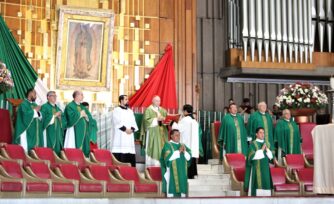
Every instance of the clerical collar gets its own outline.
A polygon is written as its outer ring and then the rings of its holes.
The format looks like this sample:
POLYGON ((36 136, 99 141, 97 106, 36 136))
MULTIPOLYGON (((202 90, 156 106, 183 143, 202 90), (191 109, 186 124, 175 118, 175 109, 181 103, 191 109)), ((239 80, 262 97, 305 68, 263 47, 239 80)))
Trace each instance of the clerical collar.
POLYGON ((77 105, 80 105, 82 103, 74 101, 77 105))
POLYGON ((178 143, 172 140, 170 140, 170 142, 175 144, 179 144, 179 141, 178 143))
POLYGON ((127 107, 125 106, 120 105, 119 107, 122 109, 127 110, 127 107))
POLYGON ((264 143, 264 140, 258 139, 256 139, 257 142, 264 143))
POLYGON ((236 114, 229 113, 233 116, 236 117, 236 114))
POLYGON ((56 107, 56 104, 51 104, 53 103, 48 102, 51 106, 56 107))
POLYGON ((285 121, 290 122, 290 120, 286 119, 284 119, 285 121))
POLYGON ((266 113, 265 112, 263 113, 259 111, 259 112, 261 115, 265 115, 266 113))

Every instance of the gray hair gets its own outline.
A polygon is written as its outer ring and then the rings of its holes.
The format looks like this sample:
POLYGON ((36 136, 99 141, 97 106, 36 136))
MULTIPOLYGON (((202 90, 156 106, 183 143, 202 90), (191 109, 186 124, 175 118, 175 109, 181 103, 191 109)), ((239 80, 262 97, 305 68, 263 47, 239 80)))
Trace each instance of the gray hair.
POLYGON ((55 91, 51 91, 47 92, 47 97, 48 97, 53 94, 57 94, 56 93, 55 91))

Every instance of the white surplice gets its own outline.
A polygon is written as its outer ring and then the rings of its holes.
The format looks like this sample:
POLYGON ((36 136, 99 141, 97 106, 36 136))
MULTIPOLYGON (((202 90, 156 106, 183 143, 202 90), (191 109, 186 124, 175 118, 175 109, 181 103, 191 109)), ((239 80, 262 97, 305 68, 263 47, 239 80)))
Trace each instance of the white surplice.
POLYGON ((191 117, 190 116, 186 116, 182 118, 181 118, 178 124, 178 128, 180 132, 180 142, 184 144, 191 149, 191 153, 193 158, 199 158, 199 125, 197 121, 191 117))

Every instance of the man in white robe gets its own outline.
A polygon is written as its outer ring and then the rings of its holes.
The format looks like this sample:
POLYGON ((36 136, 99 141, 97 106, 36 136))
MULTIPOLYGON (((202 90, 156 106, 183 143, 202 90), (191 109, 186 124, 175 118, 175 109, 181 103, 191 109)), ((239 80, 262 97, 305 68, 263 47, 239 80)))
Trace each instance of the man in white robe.
POLYGON ((124 95, 119 96, 119 101, 120 105, 114 109, 113 114, 113 121, 112 119, 113 127, 113 135, 111 143, 111 150, 114 156, 120 161, 126 163, 130 163, 134 168, 136 164, 135 153, 135 149, 134 132, 138 131, 138 129, 133 111, 128 107, 128 96, 124 95))
MULTIPOLYGON (((183 116, 180 120, 177 126, 177 128, 180 132, 181 137, 180 138, 181 142, 191 149, 192 154, 191 163, 189 167, 188 168, 188 177, 189 179, 193 179, 197 174, 197 166, 196 164, 199 157, 199 126, 198 122, 194 119, 193 114, 193 108, 191 105, 187 104, 183 106, 183 116)), ((176 129, 176 127, 173 127, 173 129, 176 129)))

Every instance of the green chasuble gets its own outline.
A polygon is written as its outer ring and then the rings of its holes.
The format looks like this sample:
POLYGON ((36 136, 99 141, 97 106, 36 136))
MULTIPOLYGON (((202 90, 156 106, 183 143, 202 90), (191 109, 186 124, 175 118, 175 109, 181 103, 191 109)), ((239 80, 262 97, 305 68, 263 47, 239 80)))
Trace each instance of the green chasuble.
MULTIPOLYGON (((141 132, 139 140, 141 141, 142 145, 146 152, 146 155, 153 159, 158 161, 159 162, 161 151, 163 147, 165 142, 168 141, 168 131, 165 125, 161 123, 155 126, 151 127, 153 120, 158 116, 156 112, 152 109, 152 105, 151 104, 144 112, 141 128, 141 132)), ((166 110, 160 107, 159 109, 160 115, 166 118, 167 114, 166 110)), ((148 161, 145 162, 148 163, 148 161)))
POLYGON ((301 152, 301 148, 300 146, 301 142, 301 138, 298 125, 293 121, 292 120, 288 121, 284 119, 279 119, 276 125, 275 130, 275 138, 274 136, 275 142, 279 143, 278 144, 278 149, 279 147, 282 151, 283 155, 281 156, 284 156, 284 154, 300 154, 301 152))
POLYGON ((61 114, 61 118, 55 117, 54 116, 58 111, 62 112, 60 108, 56 105, 53 105, 48 102, 41 107, 41 111, 43 116, 43 124, 42 122, 43 132, 44 130, 46 135, 47 141, 47 147, 53 149, 58 155, 63 147, 64 134, 64 131, 66 127, 66 121, 64 113, 61 114), (50 123, 53 119, 53 123, 51 125, 50 123))
POLYGON ((75 137, 75 144, 76 148, 81 149, 87 158, 89 156, 90 150, 90 145, 89 124, 93 119, 88 109, 84 106, 80 104, 78 104, 73 101, 66 106, 65 111, 65 113, 64 111, 66 117, 67 123, 67 128, 74 127, 75 137), (82 109, 83 110, 85 111, 87 115, 89 120, 87 121, 84 117, 80 117, 80 113, 82 109))
POLYGON ((268 113, 263 114, 258 111, 252 113, 248 121, 248 134, 254 141, 256 138, 256 129, 259 127, 263 127, 265 131, 265 137, 264 139, 268 148, 270 148, 273 152, 273 154, 275 154, 274 143, 273 135, 274 133, 273 127, 273 123, 271 115, 268 113))
POLYGON ((224 145, 225 147, 226 153, 241 153, 245 155, 246 157, 248 148, 247 139, 247 132, 245 127, 243 118, 238 114, 237 113, 235 117, 229 113, 224 116, 221 125, 219 133, 218 142, 219 143, 221 148, 220 153, 220 159, 222 159, 223 147, 224 145))
POLYGON ((262 151, 261 149, 263 144, 263 143, 260 142, 256 140, 254 140, 250 145, 248 151, 248 153, 246 161, 246 168, 244 184, 244 190, 250 193, 251 196, 256 196, 256 190, 258 189, 267 190, 271 190, 272 188, 272 181, 270 172, 269 161, 270 160, 266 154, 266 150, 262 151), (255 156, 255 154, 257 150, 261 150, 262 152, 264 157, 260 159, 253 160, 255 156), (249 192, 249 187, 252 190, 249 192))
POLYGON ((34 108, 38 105, 34 102, 30 102, 26 98, 20 105, 17 110, 17 115, 15 133, 13 143, 16 144, 20 144, 20 135, 26 131, 27 145, 28 151, 33 148, 36 147, 41 147, 44 145, 42 127, 42 121, 38 118, 34 117, 34 108))
POLYGON ((188 166, 190 166, 191 151, 186 145, 186 152, 188 152, 190 157, 188 162, 184 153, 179 153, 180 157, 172 159, 171 158, 174 152, 178 150, 183 144, 171 141, 165 143, 162 150, 160 159, 162 176, 162 192, 175 195, 173 197, 180 197, 181 193, 186 194, 188 191, 187 177, 188 179, 187 170, 188 166), (167 180, 165 174, 167 170, 168 168, 170 173, 169 177, 169 181, 165 181, 167 180))

